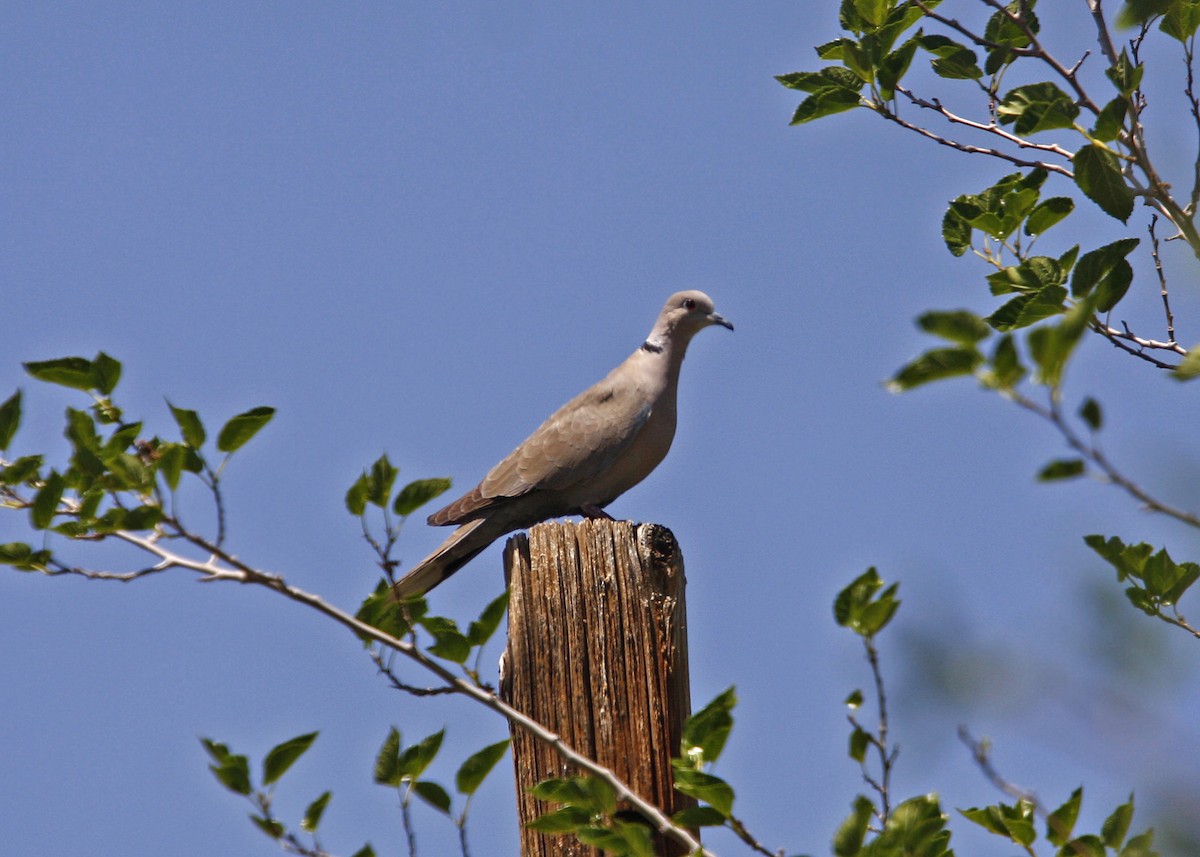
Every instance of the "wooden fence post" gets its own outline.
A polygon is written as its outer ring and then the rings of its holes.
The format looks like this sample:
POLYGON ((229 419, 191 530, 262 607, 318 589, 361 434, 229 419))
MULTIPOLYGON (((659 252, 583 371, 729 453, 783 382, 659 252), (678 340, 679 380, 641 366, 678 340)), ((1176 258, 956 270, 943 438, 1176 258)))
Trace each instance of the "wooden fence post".
MULTIPOLYGON (((673 535, 665 527, 621 521, 586 520, 579 523, 546 522, 510 539, 505 550, 505 571, 510 583, 509 631, 500 685, 509 702, 553 731, 569 745, 614 771, 639 795, 670 814, 693 803, 672 789, 671 758, 679 753, 682 725, 690 711, 683 559, 673 535)), ((546 835, 525 829, 524 824, 551 808, 528 795, 528 788, 545 778, 578 775, 556 752, 516 728, 512 732, 522 857, 590 857, 601 853, 569 837, 546 835)), ((675 856, 685 852, 659 838, 655 853, 675 856)))

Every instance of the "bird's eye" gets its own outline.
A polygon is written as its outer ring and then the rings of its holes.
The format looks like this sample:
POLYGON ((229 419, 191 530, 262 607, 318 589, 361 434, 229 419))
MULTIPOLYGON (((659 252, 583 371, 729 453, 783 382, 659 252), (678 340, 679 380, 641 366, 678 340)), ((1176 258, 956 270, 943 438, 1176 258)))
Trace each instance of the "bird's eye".
POLYGON ((686 309, 691 310, 695 309, 696 305, 696 300, 689 298, 685 300, 683 305, 686 309))

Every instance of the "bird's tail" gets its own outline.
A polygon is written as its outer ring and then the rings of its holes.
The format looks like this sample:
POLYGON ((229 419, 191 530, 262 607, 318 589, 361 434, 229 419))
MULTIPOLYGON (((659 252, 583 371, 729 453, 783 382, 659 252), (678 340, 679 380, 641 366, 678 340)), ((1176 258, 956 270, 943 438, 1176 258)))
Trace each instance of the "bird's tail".
POLYGON ((391 595, 398 599, 423 595, 445 580, 480 553, 507 530, 497 531, 496 525, 485 518, 479 518, 461 525, 432 553, 394 584, 391 595))

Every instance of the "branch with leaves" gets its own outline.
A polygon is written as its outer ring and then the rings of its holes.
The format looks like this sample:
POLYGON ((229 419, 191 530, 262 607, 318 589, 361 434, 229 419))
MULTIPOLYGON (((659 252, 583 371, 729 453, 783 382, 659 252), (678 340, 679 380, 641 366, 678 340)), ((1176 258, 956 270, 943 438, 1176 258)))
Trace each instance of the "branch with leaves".
MULTIPOLYGON (((201 479, 220 507, 220 477, 233 454, 253 438, 274 416, 271 408, 254 408, 227 421, 217 436, 217 452, 224 454, 216 468, 207 461, 205 428, 197 412, 169 405, 181 438, 142 437, 142 422, 126 422, 111 397, 120 377, 121 363, 101 352, 92 360, 74 357, 26 364, 26 370, 36 379, 86 392, 93 398, 90 411, 68 408, 66 436, 72 448, 66 468, 47 467, 43 453, 5 459, 22 419, 20 391, 0 405, 0 507, 28 514, 31 529, 42 534, 41 546, 19 541, 0 545, 0 563, 25 572, 127 581, 175 569, 198 573, 202 582, 231 582, 260 586, 333 620, 362 639, 377 664, 385 665, 384 651, 403 657, 436 680, 440 691, 463 696, 502 716, 514 728, 523 729, 600 782, 663 835, 695 853, 705 853, 692 834, 641 797, 611 771, 565 744, 559 737, 502 700, 480 680, 477 670, 465 666, 497 629, 505 613, 507 595, 495 599, 464 633, 452 619, 430 615, 421 598, 398 602, 389 595, 395 563, 389 553, 408 514, 449 487, 446 480, 417 480, 391 497, 397 472, 384 455, 350 487, 346 500, 349 511, 362 518, 373 505, 384 512, 383 537, 374 536, 364 518, 363 529, 385 575, 355 616, 287 582, 282 575, 254 567, 225 547, 225 525, 220 522, 214 538, 185 525, 176 492, 187 473, 201 479), (152 565, 130 571, 103 571, 59 560, 55 539, 84 543, 114 540, 153 558, 152 565)), ((397 767, 404 788, 448 814, 445 790, 418 779, 419 773, 397 767)), ((269 813, 270 802, 260 801, 257 825, 269 833, 282 830, 269 813)), ((237 792, 252 797, 256 794, 239 778, 237 792)), ((286 848, 301 847, 281 834, 275 837, 286 848)), ((241 756, 216 762, 241 767, 241 756)))

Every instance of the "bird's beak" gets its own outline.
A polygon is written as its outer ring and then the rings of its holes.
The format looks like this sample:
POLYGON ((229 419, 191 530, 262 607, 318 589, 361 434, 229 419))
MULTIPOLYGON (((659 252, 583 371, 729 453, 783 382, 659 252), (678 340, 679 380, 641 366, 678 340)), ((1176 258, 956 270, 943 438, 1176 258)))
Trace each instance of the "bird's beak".
POLYGON ((715 312, 708 314, 707 318, 710 323, 724 327, 730 330, 734 330, 734 325, 722 316, 715 312))

